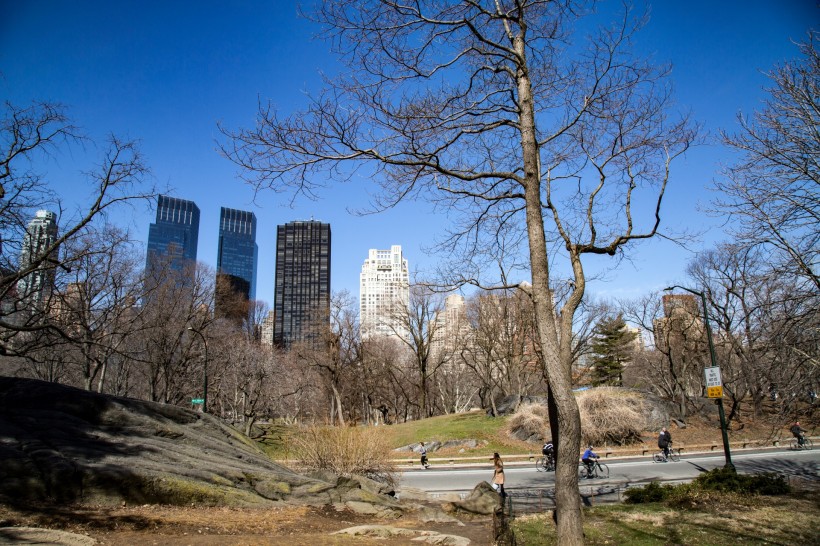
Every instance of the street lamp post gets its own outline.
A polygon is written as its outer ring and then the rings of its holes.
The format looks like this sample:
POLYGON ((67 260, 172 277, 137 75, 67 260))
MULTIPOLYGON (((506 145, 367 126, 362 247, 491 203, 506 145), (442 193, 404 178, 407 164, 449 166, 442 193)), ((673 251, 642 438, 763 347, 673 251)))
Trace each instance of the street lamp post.
MULTIPOLYGON (((701 298, 708 344, 712 367, 718 366, 708 314, 706 299, 704 293, 678 285, 674 285, 664 289, 664 291, 672 291, 675 287, 691 293, 701 298)), ((725 468, 736 470, 732 462, 722 396, 715 399, 718 406, 725 460, 725 468)))
POLYGON ((204 346, 204 360, 203 383, 203 404, 202 409, 203 413, 207 413, 208 389, 208 374, 207 370, 208 360, 208 352, 207 341, 202 332, 192 327, 187 327, 187 330, 191 331, 197 334, 202 338, 204 346))

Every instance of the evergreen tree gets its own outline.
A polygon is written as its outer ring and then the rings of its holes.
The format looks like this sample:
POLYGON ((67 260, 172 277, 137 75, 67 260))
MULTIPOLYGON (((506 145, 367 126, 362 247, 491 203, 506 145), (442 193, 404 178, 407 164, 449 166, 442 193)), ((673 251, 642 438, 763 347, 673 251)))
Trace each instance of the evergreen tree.
POLYGON ((615 317, 605 317, 599 321, 595 328, 592 344, 592 350, 593 386, 607 385, 612 386, 622 386, 622 373, 624 364, 631 361, 636 334, 629 331, 622 315, 615 317))

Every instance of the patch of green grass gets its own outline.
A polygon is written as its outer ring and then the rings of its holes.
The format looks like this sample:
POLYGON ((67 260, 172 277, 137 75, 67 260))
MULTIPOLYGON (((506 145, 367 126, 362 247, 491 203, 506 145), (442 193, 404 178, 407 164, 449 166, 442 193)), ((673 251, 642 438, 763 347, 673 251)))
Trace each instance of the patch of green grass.
MULTIPOLYGON (((657 546, 675 544, 720 546, 742 544, 763 545, 779 544, 818 543, 820 524, 820 513, 817 509, 820 496, 816 493, 771 498, 754 506, 733 504, 731 494, 723 502, 698 509, 679 510, 660 503, 633 505, 622 504, 593 507, 584 510, 585 545, 614 545, 657 546)), ((549 546, 558 544, 552 519, 548 513, 517 518, 513 523, 517 544, 524 546, 549 546)))
MULTIPOLYGON (((541 447, 527 444, 509 438, 504 430, 508 417, 488 417, 484 411, 475 411, 466 413, 438 416, 425 419, 392 425, 379 425, 380 434, 384 434, 389 446, 393 449, 423 441, 427 443, 434 441, 463 440, 473 439, 486 442, 484 446, 473 449, 465 449, 464 456, 475 456, 491 454, 496 451, 502 454, 536 451, 541 447)), ((260 446, 272 459, 288 459, 293 454, 290 447, 289 434, 297 433, 298 428, 277 424, 264 426, 265 434, 260 441, 260 446)), ((462 448, 452 449, 430 453, 430 457, 453 455, 462 448)))
POLYGON ((489 417, 482 411, 475 411, 466 413, 438 416, 384 427, 384 432, 390 440, 390 446, 399 447, 422 441, 428 442, 433 441, 464 440, 469 439, 484 440, 498 446, 502 437, 501 429, 506 425, 507 417, 489 417))

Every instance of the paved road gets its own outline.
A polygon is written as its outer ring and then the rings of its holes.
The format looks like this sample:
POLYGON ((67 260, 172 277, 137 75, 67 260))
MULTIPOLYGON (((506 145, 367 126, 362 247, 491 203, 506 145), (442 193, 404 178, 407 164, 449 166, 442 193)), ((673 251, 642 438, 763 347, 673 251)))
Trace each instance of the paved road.
MULTIPOLYGON (((653 463, 649 457, 601 460, 610 467, 610 479, 586 480, 581 481, 582 487, 601 486, 623 487, 652 480, 669 481, 679 480, 688 481, 704 471, 723 466, 725 461, 722 453, 694 454, 684 456, 680 462, 653 463)), ((778 472, 791 478, 820 482, 820 449, 810 451, 796 452, 788 450, 739 450, 732 453, 732 459, 738 471, 745 473, 778 472)), ((493 468, 488 464, 477 466, 432 467, 427 470, 409 470, 402 474, 399 491, 403 488, 413 488, 433 494, 456 493, 463 494, 469 492, 481 481, 491 481, 493 468)), ((505 487, 508 491, 541 490, 552 489, 554 485, 554 472, 537 472, 532 464, 509 464, 505 466, 506 482, 505 487)))

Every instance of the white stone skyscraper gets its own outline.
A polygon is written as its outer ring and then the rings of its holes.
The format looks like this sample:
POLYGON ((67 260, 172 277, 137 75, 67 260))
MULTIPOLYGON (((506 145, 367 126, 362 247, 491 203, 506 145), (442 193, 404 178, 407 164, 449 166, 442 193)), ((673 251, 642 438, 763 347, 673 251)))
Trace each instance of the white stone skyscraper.
POLYGON ((368 258, 364 262, 360 276, 360 314, 361 336, 363 340, 381 336, 394 336, 403 337, 407 335, 405 323, 409 301, 409 274, 408 261, 403 257, 401 245, 394 245, 388 250, 370 249, 368 258))
MULTIPOLYGON (((39 210, 29 223, 24 238, 20 258, 20 271, 24 270, 43 257, 47 251, 57 240, 58 229, 55 213, 45 210, 39 210)), ((41 304, 48 299, 54 284, 57 250, 52 248, 51 255, 38 265, 35 270, 20 279, 17 285, 18 294, 23 300, 35 305, 41 304)))

